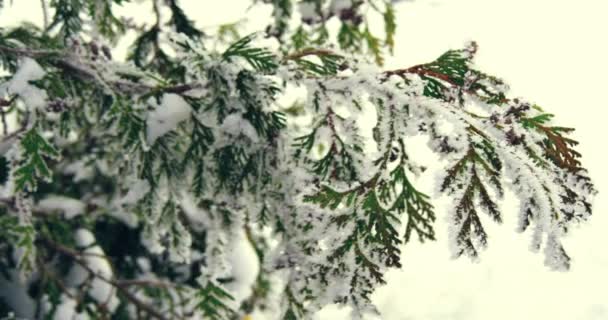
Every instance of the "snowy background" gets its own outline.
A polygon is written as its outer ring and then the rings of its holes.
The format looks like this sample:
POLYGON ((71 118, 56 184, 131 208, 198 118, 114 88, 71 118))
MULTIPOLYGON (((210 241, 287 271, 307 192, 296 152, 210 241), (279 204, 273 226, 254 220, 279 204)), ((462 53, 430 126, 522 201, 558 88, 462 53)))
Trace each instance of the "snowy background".
MULTIPOLYGON (((421 245, 414 243, 404 249, 403 269, 389 273, 387 280, 389 284, 377 291, 374 298, 386 320, 501 320, 505 319, 608 320, 608 221, 607 212, 608 175, 604 166, 608 155, 605 130, 608 105, 604 96, 608 73, 608 44, 606 36, 608 29, 608 0, 412 0, 400 2, 397 6, 398 29, 395 55, 387 60, 387 68, 405 67, 433 60, 447 49, 461 47, 466 40, 476 40, 480 47, 477 62, 481 70, 502 77, 511 85, 513 95, 525 97, 554 113, 557 124, 578 128, 573 137, 581 142, 579 149, 584 156, 583 163, 589 170, 600 192, 595 202, 595 215, 588 224, 574 230, 564 243, 573 260, 572 270, 566 273, 550 272, 543 264, 543 257, 528 251, 530 235, 514 233, 516 200, 511 196, 504 200, 505 224, 498 226, 486 222, 490 237, 488 250, 482 254, 480 263, 471 263, 468 259, 451 260, 446 241, 446 227, 440 217, 446 203, 440 200, 436 203, 439 220, 437 225, 438 241, 421 245)), ((202 28, 249 17, 248 28, 260 30, 265 26, 269 11, 247 11, 250 0, 181 0, 187 12, 202 28)), ((12 25, 22 20, 41 21, 42 17, 37 0, 13 0, 13 5, 0 12, 0 26, 12 25)), ((347 311, 329 307, 319 315, 319 319, 347 319, 347 311)), ((417 158, 434 164, 434 158, 421 149, 417 158)), ((429 192, 434 177, 430 176, 419 182, 429 192)), ((142 12, 135 3, 126 10, 135 15, 142 12)), ((139 16, 143 20, 153 18, 139 16)))

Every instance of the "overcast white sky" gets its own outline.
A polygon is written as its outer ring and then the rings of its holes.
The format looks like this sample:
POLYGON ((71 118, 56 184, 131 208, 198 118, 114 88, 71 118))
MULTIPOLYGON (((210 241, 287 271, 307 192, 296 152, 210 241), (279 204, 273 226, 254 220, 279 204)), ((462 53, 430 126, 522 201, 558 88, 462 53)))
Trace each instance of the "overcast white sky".
MULTIPOLYGON (((404 67, 432 60, 447 49, 459 47, 467 40, 476 40, 480 47, 477 63, 482 70, 506 79, 517 96, 523 96, 555 114, 558 124, 577 128, 574 138, 581 142, 579 149, 584 154, 583 163, 588 168, 600 191, 595 203, 595 214, 590 223, 572 232, 565 245, 573 259, 572 270, 566 273, 550 272, 543 264, 543 256, 528 251, 529 234, 517 234, 513 231, 516 200, 508 197, 504 203, 505 224, 498 227, 486 222, 490 235, 489 249, 482 256, 481 263, 472 263, 465 259, 451 260, 447 249, 445 224, 440 220, 437 225, 438 241, 421 245, 413 244, 404 249, 403 270, 391 272, 388 276, 388 284, 377 292, 374 298, 387 320, 525 320, 529 319, 574 320, 608 320, 608 220, 606 216, 608 181, 606 170, 606 131, 608 103, 605 97, 608 72, 608 0, 414 0, 398 4, 398 25, 397 48, 387 67, 404 67)), ((181 0, 188 12, 202 26, 237 20, 247 15, 261 29, 264 25, 263 14, 245 12, 248 0, 181 0)), ((14 6, 0 14, 0 25, 24 19, 41 19, 41 14, 37 10, 38 0, 14 0, 14 6)), ((319 318, 327 319, 346 319, 345 313, 329 308, 319 318)), ((436 208, 441 220, 444 204, 440 200, 436 208)))

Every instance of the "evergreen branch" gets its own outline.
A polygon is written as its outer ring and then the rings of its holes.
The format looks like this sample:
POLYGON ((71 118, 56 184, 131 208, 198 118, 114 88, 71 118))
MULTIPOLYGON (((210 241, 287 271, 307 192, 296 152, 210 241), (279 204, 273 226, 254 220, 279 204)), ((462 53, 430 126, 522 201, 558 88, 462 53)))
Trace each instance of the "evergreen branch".
POLYGON ((197 308, 201 310, 204 316, 211 320, 223 320, 232 319, 231 317, 235 315, 235 311, 223 300, 234 300, 234 298, 226 291, 216 284, 211 280, 207 280, 207 282, 198 293, 200 301, 197 305, 197 308))
POLYGON ((288 306, 287 310, 283 316, 283 320, 297 320, 305 315, 305 308, 303 304, 297 300, 289 286, 287 286, 285 290, 285 295, 287 300, 288 306))
POLYGON ((386 2, 386 9, 383 15, 384 22, 385 26, 385 42, 389 49, 392 55, 395 45, 394 41, 394 37, 396 32, 396 26, 397 28, 396 21, 395 11, 393 5, 393 4, 386 2))
POLYGON ((229 60, 234 57, 240 57, 244 59, 255 69, 259 71, 268 72, 272 71, 278 67, 277 63, 275 60, 275 56, 269 51, 264 49, 252 47, 251 44, 257 34, 254 33, 239 40, 232 44, 222 55, 224 60, 229 60))
POLYGON ((52 174, 44 158, 57 158, 59 155, 58 151, 41 136, 38 133, 36 129, 30 129, 23 137, 20 142, 23 149, 23 153, 22 155, 25 162, 15 169, 14 175, 15 177, 15 183, 17 190, 24 190, 35 191, 37 186, 37 179, 50 179, 52 174))
MULTIPOLYGON (((271 232, 263 236, 277 240, 280 257, 264 257, 265 247, 254 244, 259 263, 290 267, 283 297, 285 319, 305 318, 329 301, 348 304, 359 314, 372 307, 370 297, 390 268, 401 267, 401 246, 416 235, 420 241, 435 239, 435 213, 429 197, 415 188, 408 175, 423 172, 405 153, 405 139, 421 132, 429 136, 433 152, 452 160, 439 187, 454 198, 450 229, 454 255, 476 255, 488 243, 480 212, 499 224, 503 219, 496 199, 503 196, 503 170, 521 201, 518 231, 534 225, 534 250, 545 240, 546 262, 553 267, 567 267, 569 259, 558 239, 574 223, 585 220, 591 213, 592 183, 580 163, 570 129, 551 125, 552 115, 508 97, 502 80, 474 69, 472 60, 477 48, 474 43, 460 50, 450 50, 431 62, 402 69, 370 72, 364 62, 326 50, 329 33, 325 23, 332 17, 339 19, 338 44, 348 53, 368 51, 381 65, 386 49, 393 50, 396 18, 390 1, 333 1, 327 7, 320 1, 301 1, 304 25, 290 31, 294 0, 272 0, 275 22, 266 32, 278 38, 281 46, 277 52, 255 46, 253 34, 235 41, 223 53, 206 49, 207 41, 176 0, 153 1, 156 23, 139 31, 130 56, 137 67, 113 61, 104 41, 116 41, 131 24, 114 17, 111 8, 125 0, 53 0, 55 16, 46 31, 26 26, 0 35, 0 62, 13 76, 2 88, 8 97, 0 97, 1 115, 14 115, 24 128, 3 137, 0 148, 3 154, 18 140, 21 146, 0 159, 0 176, 10 194, 0 200, 0 221, 16 210, 25 221, 32 212, 38 219, 20 241, 0 247, 0 255, 30 244, 37 230, 53 230, 54 241, 68 249, 49 256, 38 255, 39 262, 72 254, 77 264, 96 254, 71 249, 71 230, 84 224, 98 232, 116 232, 115 237, 96 237, 114 261, 112 279, 103 279, 122 294, 119 308, 110 312, 108 300, 77 311, 97 311, 101 317, 131 317, 133 308, 150 316, 179 317, 174 308, 197 308, 180 317, 234 318, 233 295, 222 286, 230 280, 228 247, 234 230, 245 228, 248 241, 258 221, 271 232), (40 215, 42 204, 26 200, 22 188, 33 190, 38 179, 53 178, 53 182, 40 185, 33 196, 59 206, 47 195, 59 194, 82 200, 74 213, 40 215), (36 73, 46 73, 42 79, 21 81, 45 94, 40 108, 30 106, 19 82, 33 70, 18 60, 24 56, 37 60, 36 73), (302 112, 280 112, 280 94, 288 93, 292 84, 306 87, 307 101, 296 103, 302 112), (363 136, 360 116, 368 106, 376 108, 377 124, 372 133, 379 156, 372 158, 364 150, 375 145, 363 136), (366 6, 383 15, 384 37, 373 34, 364 18, 366 6), (147 272, 167 280, 149 281, 132 278, 147 272), (179 37, 166 28, 162 8, 165 4, 171 15, 169 24, 179 37), (137 287, 159 307, 152 306, 134 294, 137 287), (62 161, 47 161, 60 154, 45 138, 62 147, 62 161), (470 102, 489 111, 487 115, 469 110, 470 102), (109 212, 126 221, 108 223, 109 212), (93 209, 105 214, 86 214, 93 209), (130 279, 116 280, 126 273, 130 279), (260 219, 248 219, 259 212, 260 219)), ((250 297, 240 305, 245 312, 269 298, 269 270, 262 268, 250 297)), ((53 308, 69 296, 46 272, 42 290, 53 308)), ((90 271, 85 287, 100 276, 90 271)), ((13 225, 5 236, 16 240, 13 225)), ((84 295, 73 295, 78 303, 85 301, 84 295)), ((234 26, 220 32, 236 33, 234 26)))
POLYGON ((188 18, 182 8, 178 6, 177 0, 169 0, 169 7, 172 13, 171 23, 175 26, 177 32, 185 34, 190 37, 197 39, 204 35, 203 32, 196 28, 193 21, 188 18))

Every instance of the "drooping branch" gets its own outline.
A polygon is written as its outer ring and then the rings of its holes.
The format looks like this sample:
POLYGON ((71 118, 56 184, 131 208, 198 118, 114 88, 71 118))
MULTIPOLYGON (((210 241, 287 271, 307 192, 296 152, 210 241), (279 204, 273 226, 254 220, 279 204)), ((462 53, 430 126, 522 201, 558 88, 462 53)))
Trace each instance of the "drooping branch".
MULTIPOLYGON (((86 57, 76 57, 71 53, 54 50, 44 50, 24 48, 16 48, 0 45, 0 53, 10 54, 18 57, 22 56, 36 59, 39 58, 48 59, 53 66, 68 72, 82 80, 89 82, 100 82, 99 75, 88 65, 79 61, 86 61, 86 57)), ((201 84, 197 83, 189 83, 166 86, 154 86, 140 82, 136 82, 124 79, 113 79, 99 84, 103 86, 110 85, 112 89, 124 94, 139 94, 144 95, 153 92, 162 92, 179 94, 183 94, 189 91, 202 88, 201 84)), ((387 79, 394 74, 402 77, 406 74, 417 74, 432 77, 446 82, 454 86, 459 86, 448 75, 426 68, 426 64, 420 64, 408 68, 391 70, 382 72, 383 79, 387 79)), ((286 55, 282 61, 297 60, 309 56, 340 56, 331 50, 310 48, 292 54, 286 55)))
MULTIPOLYGON (((79 56, 63 51, 16 48, 0 45, 0 53, 8 54, 17 57, 27 57, 35 59, 46 59, 51 65, 64 71, 70 75, 87 82, 95 82, 102 87, 110 86, 110 89, 125 95, 136 94, 144 95, 153 92, 163 92, 180 94, 202 87, 195 83, 164 86, 154 86, 147 84, 124 79, 117 77, 118 79, 103 79, 98 72, 92 68, 90 64, 86 64, 88 58, 79 56)), ((3 100, 1 102, 7 102, 3 100)))

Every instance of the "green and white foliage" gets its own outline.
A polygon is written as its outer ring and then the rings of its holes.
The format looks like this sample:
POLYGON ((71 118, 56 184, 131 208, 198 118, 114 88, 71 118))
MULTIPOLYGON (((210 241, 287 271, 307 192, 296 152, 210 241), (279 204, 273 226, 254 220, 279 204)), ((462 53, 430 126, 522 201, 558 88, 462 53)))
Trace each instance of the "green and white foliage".
POLYGON ((508 87, 499 79, 474 69, 475 42, 447 52, 430 63, 384 72, 379 65, 394 45, 395 13, 389 0, 273 0, 256 2, 273 6, 273 19, 264 34, 277 40, 277 51, 257 45, 264 33, 250 35, 228 42, 224 40, 239 33, 236 25, 221 26, 217 33, 200 31, 176 0, 152 2, 157 18, 153 25, 135 26, 113 12, 126 0, 47 0, 48 24, 42 30, 30 24, 11 29, 0 29, 0 62, 9 75, 0 78, 0 104, 4 133, 1 143, 0 270, 4 285, 24 297, 18 301, 1 301, 0 310, 26 317, 45 319, 135 319, 231 319, 260 310, 279 319, 307 319, 327 304, 338 303, 352 307, 354 319, 376 311, 370 299, 375 289, 385 283, 386 271, 402 267, 401 249, 405 243, 435 239, 434 220, 447 214, 452 254, 476 259, 489 243, 482 220, 503 221, 500 200, 507 188, 519 196, 518 231, 532 230, 532 250, 543 250, 547 267, 565 271, 571 262, 560 241, 570 228, 590 216, 594 188, 569 135, 573 129, 553 125, 552 115, 529 101, 507 98, 508 87), (436 212, 428 193, 415 185, 416 178, 429 172, 410 157, 412 137, 426 136, 429 148, 447 164, 438 175, 437 190, 453 200, 450 212, 436 212), (113 60, 112 48, 127 30, 138 32, 126 62, 113 60), (372 34, 365 13, 383 16, 385 35, 372 34), (301 92, 302 99, 288 105, 283 102, 290 92, 301 92), (363 115, 375 114, 373 127, 363 126, 363 115), (254 258, 235 257, 245 246, 254 258), (243 281, 243 269, 250 269, 253 277, 243 281), (337 21, 337 30, 327 27, 337 21))

